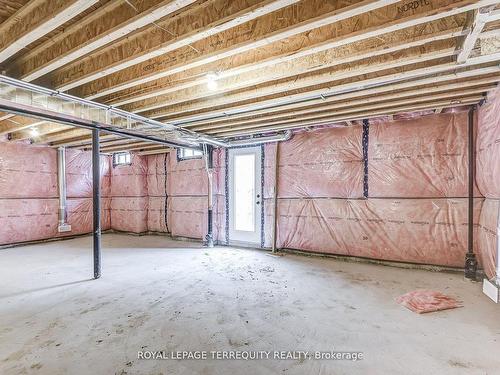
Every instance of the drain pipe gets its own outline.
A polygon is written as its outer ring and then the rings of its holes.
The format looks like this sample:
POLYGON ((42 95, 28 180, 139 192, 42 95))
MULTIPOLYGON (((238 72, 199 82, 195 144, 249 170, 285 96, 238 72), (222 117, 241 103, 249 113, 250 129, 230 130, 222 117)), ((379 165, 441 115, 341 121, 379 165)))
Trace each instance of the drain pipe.
POLYGON ((57 160, 58 168, 58 185, 59 199, 58 222, 58 232, 67 232, 71 231, 71 227, 66 221, 67 217, 66 206, 66 169, 65 148, 61 146, 58 150, 58 156, 57 160))

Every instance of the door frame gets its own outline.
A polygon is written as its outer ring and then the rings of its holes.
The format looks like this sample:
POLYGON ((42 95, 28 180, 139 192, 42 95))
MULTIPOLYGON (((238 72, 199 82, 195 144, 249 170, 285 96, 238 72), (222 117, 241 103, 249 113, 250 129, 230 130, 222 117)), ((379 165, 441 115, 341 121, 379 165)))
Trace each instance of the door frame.
POLYGON ((225 228, 227 245, 233 245, 249 247, 257 247, 264 248, 264 145, 258 145, 256 146, 249 146, 233 147, 226 149, 225 158, 225 193, 226 223, 225 228), (231 234, 231 226, 232 222, 231 218, 234 213, 232 209, 232 192, 231 186, 232 176, 230 176, 232 169, 231 153, 245 154, 244 149, 254 149, 256 156, 255 164, 256 166, 256 180, 260 180, 260 187, 256 182, 256 194, 260 194, 260 209, 256 209, 255 213, 256 217, 256 231, 258 234, 255 241, 249 241, 235 240, 231 234))

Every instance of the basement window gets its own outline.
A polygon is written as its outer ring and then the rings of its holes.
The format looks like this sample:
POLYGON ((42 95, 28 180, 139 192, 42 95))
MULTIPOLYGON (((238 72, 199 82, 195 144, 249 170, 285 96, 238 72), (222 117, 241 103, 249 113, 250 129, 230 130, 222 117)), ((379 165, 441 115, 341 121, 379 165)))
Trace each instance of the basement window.
POLYGON ((121 152, 119 153, 114 153, 113 156, 113 166, 115 167, 121 165, 130 165, 131 163, 131 157, 130 153, 126 152, 121 152))
POLYGON ((179 148, 181 149, 177 149, 177 157, 178 161, 185 160, 194 159, 198 159, 202 158, 203 154, 200 150, 191 149, 187 148, 179 148))

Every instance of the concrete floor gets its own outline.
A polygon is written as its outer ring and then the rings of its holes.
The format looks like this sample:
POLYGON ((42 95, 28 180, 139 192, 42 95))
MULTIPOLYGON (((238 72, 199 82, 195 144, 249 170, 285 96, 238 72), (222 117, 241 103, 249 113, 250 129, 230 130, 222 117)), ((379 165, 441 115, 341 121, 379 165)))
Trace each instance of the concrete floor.
POLYGON ((500 323, 498 307, 481 294, 481 285, 464 281, 460 275, 401 269, 296 255, 277 257, 255 250, 227 248, 201 249, 194 243, 177 242, 157 236, 140 237, 111 234, 103 237, 103 278, 91 281, 91 241, 88 237, 71 240, 0 250, 0 374, 279 374, 500 374, 500 323), (246 361, 240 360, 141 360, 137 358, 139 350, 257 351, 265 350, 362 351, 365 359, 356 362, 303 359, 246 361), (395 297, 417 288, 432 288, 464 300, 464 308, 423 315, 416 314, 395 303, 395 297))

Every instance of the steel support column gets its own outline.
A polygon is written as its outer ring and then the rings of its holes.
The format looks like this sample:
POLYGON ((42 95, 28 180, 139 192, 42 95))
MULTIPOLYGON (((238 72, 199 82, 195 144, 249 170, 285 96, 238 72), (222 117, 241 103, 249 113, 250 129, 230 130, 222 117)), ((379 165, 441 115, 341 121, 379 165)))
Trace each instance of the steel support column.
POLYGON ((473 249, 474 239, 473 235, 474 231, 474 184, 475 176, 474 172, 475 168, 475 158, 474 135, 474 114, 475 108, 469 110, 468 117, 468 250, 465 259, 465 277, 472 280, 476 280, 477 267, 478 263, 473 249))
POLYGON ((92 133, 92 159, 93 181, 93 254, 94 278, 98 279, 101 275, 101 220, 100 181, 100 161, 99 130, 93 128, 92 133))

